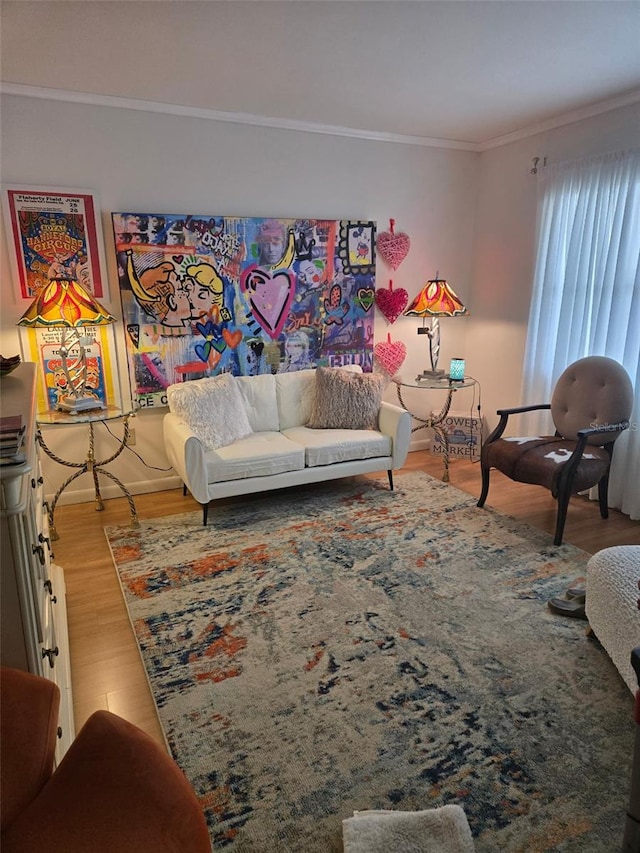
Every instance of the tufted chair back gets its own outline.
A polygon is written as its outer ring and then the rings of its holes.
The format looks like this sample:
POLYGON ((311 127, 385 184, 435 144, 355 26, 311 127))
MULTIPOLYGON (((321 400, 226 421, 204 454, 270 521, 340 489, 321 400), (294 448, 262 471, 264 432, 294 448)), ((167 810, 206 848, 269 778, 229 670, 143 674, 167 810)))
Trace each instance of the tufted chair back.
MULTIPOLYGON (((551 413, 556 430, 562 437, 576 441, 578 430, 589 427, 619 424, 630 417, 633 404, 633 387, 630 379, 624 368, 613 359, 602 356, 589 356, 575 362, 566 368, 556 383, 551 400, 551 413)), ((601 445, 614 441, 622 430, 613 430, 609 433, 590 436, 587 440, 588 444, 601 445)))

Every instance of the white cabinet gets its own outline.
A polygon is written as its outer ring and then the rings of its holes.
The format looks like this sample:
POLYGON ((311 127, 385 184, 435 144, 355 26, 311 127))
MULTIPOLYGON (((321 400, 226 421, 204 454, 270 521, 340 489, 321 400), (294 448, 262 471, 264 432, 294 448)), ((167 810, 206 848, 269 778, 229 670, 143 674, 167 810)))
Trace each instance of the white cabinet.
POLYGON ((0 601, 1 610, 0 635, 0 658, 2 665, 29 671, 54 681, 60 687, 61 699, 56 757, 59 761, 73 740, 74 732, 64 574, 62 569, 53 562, 36 435, 36 364, 23 363, 11 374, 0 379, 0 413, 4 416, 21 414, 26 428, 23 446, 26 458, 21 464, 0 466, 0 546, 1 550, 0 601))

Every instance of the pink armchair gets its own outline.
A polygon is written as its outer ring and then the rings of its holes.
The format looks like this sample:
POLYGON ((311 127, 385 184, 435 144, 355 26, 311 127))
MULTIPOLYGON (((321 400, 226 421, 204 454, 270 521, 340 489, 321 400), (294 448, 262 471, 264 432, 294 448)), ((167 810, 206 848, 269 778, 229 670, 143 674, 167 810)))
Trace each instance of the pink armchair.
POLYGON ((0 673, 1 825, 1 847, 4 853, 23 853, 39 851, 81 853, 129 853, 211 853, 208 831, 201 807, 185 776, 169 756, 146 734, 120 717, 105 711, 95 712, 85 724, 55 771, 53 765, 59 701, 58 688, 52 682, 25 672, 3 668, 0 673))

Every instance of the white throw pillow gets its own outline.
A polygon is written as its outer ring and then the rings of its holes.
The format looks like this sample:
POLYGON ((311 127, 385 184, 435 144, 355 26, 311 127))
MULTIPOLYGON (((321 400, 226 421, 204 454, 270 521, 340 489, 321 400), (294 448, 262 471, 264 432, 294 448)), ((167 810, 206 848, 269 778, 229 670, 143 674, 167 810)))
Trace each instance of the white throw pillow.
POLYGON ((207 450, 214 450, 231 444, 250 435, 252 431, 235 378, 230 374, 225 373, 218 376, 171 385, 167 389, 167 397, 170 411, 183 419, 202 442, 207 450))

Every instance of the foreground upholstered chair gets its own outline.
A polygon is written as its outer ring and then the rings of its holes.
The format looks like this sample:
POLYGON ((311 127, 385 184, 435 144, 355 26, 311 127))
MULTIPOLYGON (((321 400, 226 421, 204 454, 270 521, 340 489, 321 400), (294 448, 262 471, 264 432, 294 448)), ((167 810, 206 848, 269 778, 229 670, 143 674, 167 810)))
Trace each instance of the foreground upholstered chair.
POLYGON ((0 847, 4 853, 128 853, 210 853, 209 834, 200 804, 185 777, 166 752, 144 732, 116 715, 103 711, 95 712, 85 724, 57 768, 53 769, 59 699, 58 687, 52 682, 25 672, 4 668, 0 671, 1 827, 0 847))
POLYGON ((481 453, 482 491, 477 505, 482 508, 488 495, 491 468, 496 468, 515 481, 543 486, 550 490, 558 503, 554 544, 561 545, 570 496, 597 485, 601 517, 608 518, 608 478, 615 439, 628 427, 633 403, 633 386, 624 368, 614 360, 603 356, 590 356, 576 361, 565 370, 557 381, 550 403, 497 410, 500 421, 485 443, 481 453), (503 437, 510 415, 549 408, 556 431, 554 436, 503 437))

